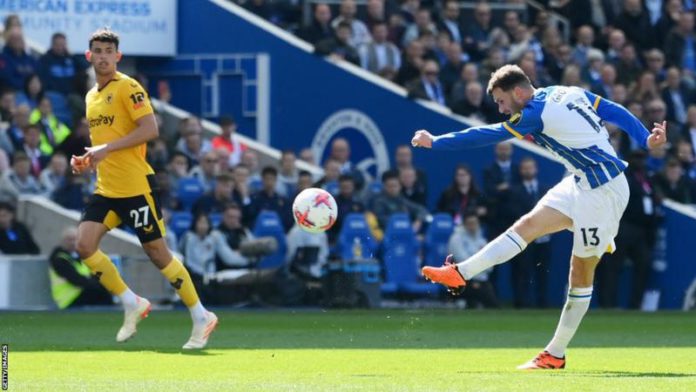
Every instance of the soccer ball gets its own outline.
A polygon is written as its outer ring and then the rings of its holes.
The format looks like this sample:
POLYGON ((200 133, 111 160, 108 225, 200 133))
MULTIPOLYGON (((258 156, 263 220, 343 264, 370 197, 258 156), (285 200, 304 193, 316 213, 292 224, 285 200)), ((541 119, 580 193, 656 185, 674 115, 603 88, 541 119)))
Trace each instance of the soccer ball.
POLYGON ((319 233, 327 230, 335 223, 337 216, 337 205, 334 199, 330 193, 320 188, 308 188, 299 193, 294 200, 292 208, 294 218, 299 227, 308 232, 313 233, 319 233))

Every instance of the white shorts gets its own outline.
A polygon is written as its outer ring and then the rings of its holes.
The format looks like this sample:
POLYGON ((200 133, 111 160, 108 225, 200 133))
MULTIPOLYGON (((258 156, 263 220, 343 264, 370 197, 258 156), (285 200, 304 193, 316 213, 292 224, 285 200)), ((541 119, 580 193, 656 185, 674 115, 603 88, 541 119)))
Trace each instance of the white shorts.
POLYGON ((538 204, 556 209, 573 220, 573 225, 571 230, 574 234, 572 255, 584 258, 594 256, 601 257, 605 252, 612 253, 616 250, 614 239, 618 232, 620 220, 626 208, 629 198, 629 186, 623 173, 607 183, 594 189, 580 189, 572 175, 566 177, 559 183, 547 192, 538 204))

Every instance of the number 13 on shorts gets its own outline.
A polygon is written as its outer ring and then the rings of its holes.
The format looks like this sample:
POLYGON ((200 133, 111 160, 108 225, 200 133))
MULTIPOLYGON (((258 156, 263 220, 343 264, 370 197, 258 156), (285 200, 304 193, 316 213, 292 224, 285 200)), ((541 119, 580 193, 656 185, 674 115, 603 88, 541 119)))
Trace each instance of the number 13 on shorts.
POLYGON ((587 228, 580 228, 582 235, 583 243, 585 247, 596 246, 600 244, 600 239, 597 235, 598 229, 597 227, 591 227, 587 228))

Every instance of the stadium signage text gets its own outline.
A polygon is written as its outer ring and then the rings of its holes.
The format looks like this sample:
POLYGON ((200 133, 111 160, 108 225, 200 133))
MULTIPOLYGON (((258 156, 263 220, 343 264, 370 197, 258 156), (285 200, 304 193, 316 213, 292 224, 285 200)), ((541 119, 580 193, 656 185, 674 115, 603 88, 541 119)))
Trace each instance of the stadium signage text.
POLYGON ((71 50, 78 53, 87 49, 87 38, 96 29, 107 26, 120 34, 122 41, 121 50, 125 55, 172 56, 176 54, 176 18, 177 0, 26 0, 0 0, 0 19, 12 14, 19 14, 25 35, 38 44, 49 47, 51 35, 56 32, 66 33, 71 50))

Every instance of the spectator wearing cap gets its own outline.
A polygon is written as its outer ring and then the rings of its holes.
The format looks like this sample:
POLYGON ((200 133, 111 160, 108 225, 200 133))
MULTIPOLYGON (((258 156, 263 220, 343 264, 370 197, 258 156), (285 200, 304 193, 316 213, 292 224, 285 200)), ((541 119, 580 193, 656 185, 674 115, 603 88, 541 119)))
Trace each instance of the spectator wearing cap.
POLYGON ((15 219, 15 209, 12 204, 5 202, 0 202, 0 252, 4 254, 39 254, 40 250, 26 226, 15 219))
POLYGON ((237 124, 235 120, 232 116, 222 116, 219 123, 221 130, 221 134, 216 136, 212 140, 212 148, 216 150, 222 148, 229 152, 229 166, 235 166, 241 162, 242 153, 248 149, 248 146, 242 142, 240 137, 237 134, 237 124))

